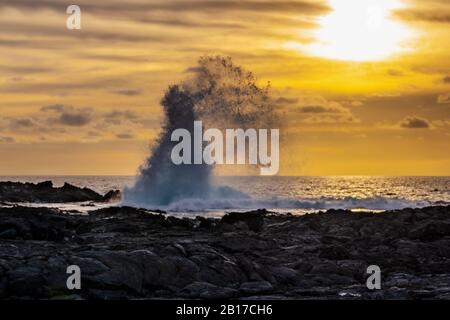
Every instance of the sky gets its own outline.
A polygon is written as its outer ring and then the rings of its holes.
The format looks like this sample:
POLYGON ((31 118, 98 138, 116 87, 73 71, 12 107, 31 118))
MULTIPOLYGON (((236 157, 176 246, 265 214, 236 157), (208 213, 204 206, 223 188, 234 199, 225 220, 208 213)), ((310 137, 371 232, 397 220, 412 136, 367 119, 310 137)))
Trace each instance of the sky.
POLYGON ((132 0, 127 2, 116 0, 78 0, 71 2, 60 0, 0 0, 0 175, 134 175, 148 154, 149 146, 158 134, 163 117, 159 102, 166 88, 186 77, 201 55, 229 55, 235 63, 254 73, 262 86, 270 81, 272 93, 285 122, 281 144, 280 175, 450 175, 450 0, 279 0, 132 0), (68 30, 66 7, 76 3, 81 9, 81 30, 68 30))

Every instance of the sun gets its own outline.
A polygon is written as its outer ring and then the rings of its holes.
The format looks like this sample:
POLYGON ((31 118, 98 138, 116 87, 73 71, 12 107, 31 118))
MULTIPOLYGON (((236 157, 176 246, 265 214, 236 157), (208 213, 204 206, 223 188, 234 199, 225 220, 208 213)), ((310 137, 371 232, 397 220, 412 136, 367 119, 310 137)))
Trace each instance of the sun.
POLYGON ((405 44, 412 36, 414 32, 405 25, 392 19, 392 12, 404 6, 399 0, 328 0, 332 10, 328 15, 319 19, 319 27, 314 34, 315 42, 306 47, 306 51, 312 55, 338 60, 359 61, 373 61, 382 60, 406 50, 405 44))

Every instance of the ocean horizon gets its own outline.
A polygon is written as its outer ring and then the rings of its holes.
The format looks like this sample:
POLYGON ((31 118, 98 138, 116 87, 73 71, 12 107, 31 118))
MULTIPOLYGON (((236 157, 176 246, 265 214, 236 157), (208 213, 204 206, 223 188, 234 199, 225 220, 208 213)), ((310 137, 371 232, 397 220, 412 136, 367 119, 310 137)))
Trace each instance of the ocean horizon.
MULTIPOLYGON (((238 211, 252 210, 262 208, 279 212, 288 212, 294 214, 302 214, 331 209, 348 209, 356 211, 380 211, 423 207, 437 205, 445 205, 450 203, 450 177, 446 176, 274 176, 270 177, 252 176, 212 176, 211 181, 211 186, 224 187, 239 192, 239 196, 220 196, 212 198, 182 198, 164 206, 132 205, 152 209, 162 209, 177 215, 190 215, 221 216, 226 212, 231 210, 238 211)), ((30 182, 35 183, 51 180, 56 188, 68 183, 80 187, 86 187, 103 194, 111 190, 122 190, 134 186, 135 176, 68 176, 0 176, 0 181, 30 182)), ((53 207, 67 208, 84 211, 97 208, 96 206, 88 207, 75 204, 48 204, 53 207)), ((111 205, 127 205, 120 202, 111 205)))

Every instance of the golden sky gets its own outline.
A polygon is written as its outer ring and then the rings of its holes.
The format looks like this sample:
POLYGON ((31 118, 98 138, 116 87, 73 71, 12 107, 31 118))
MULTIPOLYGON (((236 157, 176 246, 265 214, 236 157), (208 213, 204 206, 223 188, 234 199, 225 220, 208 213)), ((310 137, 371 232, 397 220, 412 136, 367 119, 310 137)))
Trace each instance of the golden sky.
POLYGON ((128 0, 78 0, 73 3, 61 0, 1 0, 0 6, 0 175, 133 175, 147 154, 149 141, 157 135, 162 118, 159 103, 166 87, 186 76, 202 54, 230 55, 236 63, 255 73, 262 85, 270 81, 273 93, 286 122, 280 162, 282 175, 450 175, 450 2, 446 0, 280 0, 128 0), (71 4, 80 5, 82 14, 82 30, 66 29, 66 7, 71 4))

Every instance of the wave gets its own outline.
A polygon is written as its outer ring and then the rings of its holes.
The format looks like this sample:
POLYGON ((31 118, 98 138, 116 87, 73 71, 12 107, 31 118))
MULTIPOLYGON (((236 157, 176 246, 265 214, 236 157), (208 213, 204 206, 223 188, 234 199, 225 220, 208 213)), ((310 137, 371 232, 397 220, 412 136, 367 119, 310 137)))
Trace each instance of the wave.
MULTIPOLYGON (((352 209, 375 210, 389 210, 424 207, 437 204, 430 201, 421 200, 419 201, 397 198, 376 197, 362 198, 351 197, 339 198, 324 197, 301 199, 279 197, 265 198, 254 198, 243 195, 236 197, 221 197, 205 199, 195 198, 186 198, 177 200, 159 209, 161 209, 172 212, 202 212, 214 210, 253 210, 261 208, 265 208, 271 210, 295 210, 313 211, 333 209, 352 209)), ((226 191, 233 195, 231 190, 226 191)))
MULTIPOLYGON (((195 122, 200 120, 205 129, 210 128, 222 129, 227 128, 280 128, 281 124, 275 104, 269 95, 269 87, 259 87, 253 74, 233 64, 231 58, 217 57, 201 57, 195 73, 177 85, 169 86, 161 102, 164 113, 164 120, 159 137, 155 142, 148 157, 140 169, 135 184, 124 189, 123 197, 127 203, 134 205, 141 204, 161 206, 166 206, 180 199, 200 197, 217 198, 214 194, 215 190, 211 183, 214 166, 203 162, 192 164, 174 164, 172 154, 179 142, 173 140, 173 132, 182 129, 192 136, 197 136, 195 122)), ((196 142, 181 152, 191 161, 197 150, 196 142)), ((203 139, 200 143, 201 151, 207 144, 203 139)))

